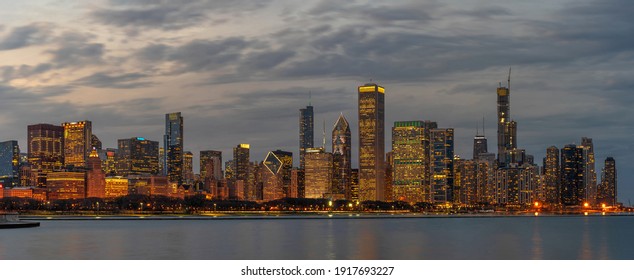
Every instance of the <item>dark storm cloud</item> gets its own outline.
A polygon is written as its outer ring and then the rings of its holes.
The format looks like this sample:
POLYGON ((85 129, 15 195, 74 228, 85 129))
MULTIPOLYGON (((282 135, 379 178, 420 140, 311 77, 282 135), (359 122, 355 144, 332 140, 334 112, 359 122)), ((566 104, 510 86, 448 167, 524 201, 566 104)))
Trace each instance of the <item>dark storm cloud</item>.
POLYGON ((53 69, 53 65, 49 63, 43 63, 33 66, 28 65, 12 66, 4 66, 0 67, 0 78, 5 82, 9 81, 13 79, 22 78, 26 78, 46 72, 53 69))
POLYGON ((93 12, 92 15, 97 21, 107 25, 122 27, 156 29, 172 30, 195 26, 210 19, 215 23, 219 23, 224 21, 232 15, 250 11, 261 8, 267 5, 269 1, 229 0, 225 0, 219 1, 216 0, 212 1, 110 1, 111 7, 99 9, 93 12))
POLYGON ((413 21, 419 23, 427 22, 433 18, 430 14, 440 5, 430 2, 425 3, 417 2, 385 5, 377 5, 374 3, 356 3, 356 1, 323 1, 308 11, 308 15, 313 16, 323 17, 327 19, 338 19, 354 17, 366 20, 384 22, 382 23, 406 21, 413 21))
POLYGON ((44 43, 49 39, 51 28, 51 26, 44 24, 29 24, 31 25, 22 26, 14 28, 4 38, 0 39, 0 50, 9 50, 21 48, 44 43))
POLYGON ((103 72, 99 72, 94 74, 81 78, 75 81, 75 84, 85 86, 100 88, 111 88, 126 89, 147 87, 153 84, 146 81, 138 81, 142 79, 147 78, 147 75, 139 73, 111 74, 103 72))

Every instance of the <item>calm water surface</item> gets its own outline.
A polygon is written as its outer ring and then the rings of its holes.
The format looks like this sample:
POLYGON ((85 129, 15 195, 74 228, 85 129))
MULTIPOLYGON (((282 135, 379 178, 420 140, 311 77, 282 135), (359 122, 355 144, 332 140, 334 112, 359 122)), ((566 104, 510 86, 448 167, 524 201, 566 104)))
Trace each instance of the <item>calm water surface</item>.
POLYGON ((230 220, 78 220, 74 221, 52 220, 42 221, 39 228, 0 230, 0 259, 442 259, 634 259, 634 216, 571 216, 565 217, 421 218, 394 219, 294 219, 230 220))

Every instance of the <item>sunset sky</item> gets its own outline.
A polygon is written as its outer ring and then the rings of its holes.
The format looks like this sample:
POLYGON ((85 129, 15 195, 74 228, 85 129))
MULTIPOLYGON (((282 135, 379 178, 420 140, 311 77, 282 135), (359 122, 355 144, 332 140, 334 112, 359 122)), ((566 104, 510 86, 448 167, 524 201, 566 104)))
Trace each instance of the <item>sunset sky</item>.
POLYGON ((470 159, 476 127, 485 117, 490 152, 496 152, 496 86, 505 81, 511 66, 511 117, 518 122, 518 143, 540 164, 548 145, 580 144, 581 137, 594 138, 598 178, 606 156, 613 156, 617 162, 619 201, 626 203, 633 198, 634 118, 634 38, 634 3, 627 1, 360 1, 260 1, 235 0, 219 1, 86 1, 3 1, 0 15, 0 141, 18 140, 23 153, 27 151, 26 134, 28 124, 91 120, 94 132, 106 147, 115 147, 118 138, 144 137, 162 143, 165 113, 181 111, 184 118, 185 149, 194 152, 196 169, 199 150, 222 150, 224 162, 232 158, 231 148, 242 142, 251 144, 251 161, 263 161, 267 151, 278 149, 290 151, 298 158, 298 110, 307 105, 310 91, 315 112, 315 143, 322 142, 322 127, 325 120, 327 139, 340 112, 350 121, 353 138, 353 167, 357 167, 357 86, 372 81, 386 87, 386 151, 391 149, 391 125, 397 120, 432 120, 456 130, 456 154, 470 159))

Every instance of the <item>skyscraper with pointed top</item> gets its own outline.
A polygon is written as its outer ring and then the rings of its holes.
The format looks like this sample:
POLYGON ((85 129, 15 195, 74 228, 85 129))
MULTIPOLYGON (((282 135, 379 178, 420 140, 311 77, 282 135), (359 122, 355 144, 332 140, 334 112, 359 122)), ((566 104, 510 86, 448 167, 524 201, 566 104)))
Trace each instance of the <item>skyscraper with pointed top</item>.
POLYGON ((384 201, 385 169, 385 126, 384 122, 385 108, 385 89, 377 84, 370 83, 358 87, 359 154, 359 200, 364 201, 368 200, 377 201, 384 201))
POLYGON ((333 192, 337 192, 345 195, 346 199, 351 199, 352 195, 350 187, 351 159, 351 130, 348 122, 342 112, 334 125, 332 132, 332 150, 334 167, 333 182, 333 192))
POLYGON ((314 118, 313 107, 310 101, 310 96, 309 99, 309 104, 306 108, 300 109, 299 128, 299 158, 300 162, 299 165, 302 170, 305 168, 305 163, 304 156, 305 158, 306 149, 314 147, 314 118))

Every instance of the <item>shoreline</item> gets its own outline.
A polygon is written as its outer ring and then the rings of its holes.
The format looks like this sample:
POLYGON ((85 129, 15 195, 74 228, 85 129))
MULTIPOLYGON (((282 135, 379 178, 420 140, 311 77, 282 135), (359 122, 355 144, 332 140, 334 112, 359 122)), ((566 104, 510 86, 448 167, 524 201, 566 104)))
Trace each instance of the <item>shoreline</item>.
POLYGON ((608 216, 613 217, 630 216, 634 217, 634 214, 626 212, 617 212, 607 213, 603 212, 585 214, 583 213, 540 213, 536 215, 532 212, 512 214, 482 213, 475 214, 471 213, 467 214, 427 213, 337 213, 331 212, 315 213, 280 213, 225 213, 203 214, 140 214, 116 215, 21 215, 19 220, 26 221, 44 221, 48 220, 69 221, 89 220, 94 221, 106 220, 110 221, 151 220, 267 220, 271 219, 284 220, 319 219, 425 219, 448 218, 526 218, 531 217, 535 218, 542 217, 603 217, 608 216))

